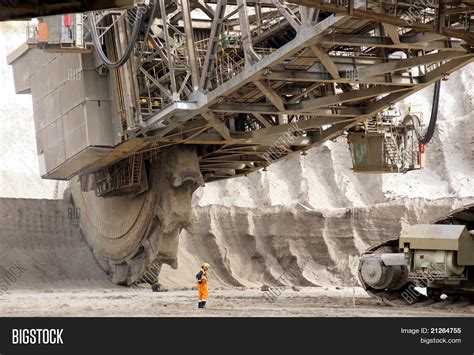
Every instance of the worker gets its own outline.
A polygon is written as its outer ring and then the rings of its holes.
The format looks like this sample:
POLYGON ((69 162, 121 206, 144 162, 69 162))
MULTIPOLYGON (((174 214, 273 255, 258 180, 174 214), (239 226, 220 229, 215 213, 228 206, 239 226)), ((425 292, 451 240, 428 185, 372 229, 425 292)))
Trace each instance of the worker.
POLYGON ((196 276, 197 281, 198 293, 198 308, 205 308, 206 303, 208 296, 208 280, 207 273, 210 267, 211 266, 207 263, 203 263, 199 272, 196 276))

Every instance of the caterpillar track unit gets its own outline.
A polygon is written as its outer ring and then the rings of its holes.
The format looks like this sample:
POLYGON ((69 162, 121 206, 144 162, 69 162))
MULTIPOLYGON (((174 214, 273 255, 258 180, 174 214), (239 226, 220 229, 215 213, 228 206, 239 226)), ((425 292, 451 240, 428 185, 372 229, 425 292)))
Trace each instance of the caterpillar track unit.
POLYGON ((405 228, 399 238, 388 241, 368 249, 360 258, 359 269, 359 280, 366 291, 373 296, 389 303, 398 300, 404 302, 413 303, 425 298, 436 300, 443 294, 453 297, 467 297, 472 298, 474 294, 474 204, 452 212, 448 215, 429 224, 415 225, 405 228), (419 289, 426 289, 426 294, 419 293, 419 289))

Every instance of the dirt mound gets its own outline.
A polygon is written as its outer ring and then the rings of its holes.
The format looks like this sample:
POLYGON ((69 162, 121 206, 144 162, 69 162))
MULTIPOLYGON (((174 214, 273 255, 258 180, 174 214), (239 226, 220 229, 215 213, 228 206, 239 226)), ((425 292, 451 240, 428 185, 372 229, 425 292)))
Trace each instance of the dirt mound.
POLYGON ((58 288, 113 287, 106 275, 98 266, 88 246, 81 238, 75 213, 64 200, 0 199, 0 283, 4 284, 0 289, 37 289, 58 288), (5 275, 10 269, 16 276, 5 275))
POLYGON ((474 198, 450 198, 437 200, 415 199, 403 199, 356 209, 310 209, 302 205, 291 207, 246 208, 215 206, 195 208, 193 225, 189 231, 181 234, 177 271, 164 266, 160 276, 160 283, 168 288, 189 287, 194 285, 194 275, 203 261, 211 263, 211 285, 216 286, 236 286, 259 287, 263 284, 308 286, 327 285, 341 285, 352 286, 357 284, 358 255, 370 246, 391 238, 397 237, 405 226, 418 223, 427 223, 436 218, 444 215, 451 210, 474 202, 474 198))

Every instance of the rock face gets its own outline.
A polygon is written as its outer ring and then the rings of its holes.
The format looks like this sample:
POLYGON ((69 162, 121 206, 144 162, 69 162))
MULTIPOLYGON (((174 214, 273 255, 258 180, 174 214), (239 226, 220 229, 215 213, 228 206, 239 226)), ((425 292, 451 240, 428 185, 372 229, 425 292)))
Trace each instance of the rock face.
POLYGON ((357 277, 358 255, 370 246, 391 238, 398 237, 402 229, 406 226, 418 223, 426 223, 466 204, 474 202, 474 198, 447 198, 435 200, 405 198, 361 208, 317 209, 309 209, 302 205, 290 207, 282 206, 251 208, 217 206, 199 207, 195 208, 193 226, 180 236, 179 263, 177 271, 163 266, 159 282, 169 288, 193 285, 195 274, 203 260, 211 264, 211 283, 215 286, 236 286, 259 287, 263 284, 308 286, 323 285, 357 285, 357 277))
MULTIPOLYGON (((194 276, 204 260, 211 264, 210 281, 212 287, 302 286, 357 285, 358 255, 369 246, 398 235, 404 226, 422 222, 427 222, 467 203, 474 203, 474 198, 449 198, 431 201, 423 199, 402 199, 368 207, 352 209, 325 209, 313 210, 303 206, 254 208, 212 206, 194 208, 192 228, 181 234, 177 270, 164 265, 159 280, 163 289, 190 288, 195 284, 194 276)), ((77 215, 64 200, 0 199, 0 238, 2 245, 0 252, 0 292, 16 289, 82 288, 113 287, 93 256, 86 242, 79 233, 77 215), (16 274, 10 282, 5 277, 10 269, 16 274)))
POLYGON ((13 289, 29 289, 68 288, 113 287, 106 275, 99 267, 85 241, 81 239, 76 214, 64 200, 0 199, 0 292, 6 292, 13 289), (11 270, 15 275, 7 274, 11 270))

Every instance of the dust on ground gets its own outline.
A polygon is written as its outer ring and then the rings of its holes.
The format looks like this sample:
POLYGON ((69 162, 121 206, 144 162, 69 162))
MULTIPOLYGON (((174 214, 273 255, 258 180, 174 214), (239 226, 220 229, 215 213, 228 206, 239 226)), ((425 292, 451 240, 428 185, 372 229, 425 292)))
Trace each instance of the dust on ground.
POLYGON ((298 290, 285 290, 271 302, 266 299, 262 291, 255 289, 227 289, 211 290, 207 308, 203 310, 196 308, 196 290, 190 290, 159 292, 155 293, 148 289, 133 290, 119 287, 113 288, 54 290, 11 290, 0 297, 0 317, 7 317, 177 317, 421 317, 425 316, 436 317, 458 317, 474 315, 474 304, 449 304, 449 302, 442 302, 429 306, 414 305, 410 306, 389 306, 369 297, 361 288, 309 287, 298 290))

